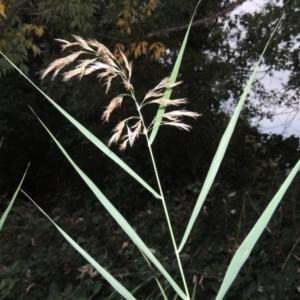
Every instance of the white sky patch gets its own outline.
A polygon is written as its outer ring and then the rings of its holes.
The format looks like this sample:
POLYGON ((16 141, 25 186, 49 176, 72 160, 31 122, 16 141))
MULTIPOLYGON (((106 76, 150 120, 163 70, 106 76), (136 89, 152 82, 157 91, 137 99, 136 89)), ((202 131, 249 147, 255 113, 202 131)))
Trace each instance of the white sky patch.
POLYGON ((231 14, 233 15, 238 14, 238 15, 242 13, 253 13, 259 11, 260 11, 263 9, 263 5, 269 1, 266 0, 250 0, 246 1, 241 5, 234 10, 231 14))
MULTIPOLYGON (((298 109, 292 108, 287 108, 286 106, 282 106, 270 107, 270 111, 273 111, 275 107, 274 117, 272 121, 266 118, 260 121, 254 118, 251 125, 258 126, 259 130, 265 133, 270 133, 281 134, 286 137, 293 135, 300 136, 300 103, 298 109)), ((258 74, 264 69, 264 66, 261 66, 256 77, 257 80, 261 77, 261 81, 264 85, 267 90, 275 90, 279 93, 283 92, 283 87, 287 82, 291 71, 286 70, 278 71, 272 71, 273 76, 267 75, 262 76, 258 74)), ((246 13, 251 13, 258 12, 262 11, 266 3, 270 2, 270 0, 250 0, 245 2, 234 10, 231 14, 232 17, 246 13)), ((300 46, 296 42, 290 51, 300 46)), ((278 5, 283 6, 283 2, 282 0, 275 4, 278 5)), ((288 92, 291 98, 294 94, 293 91, 288 92)), ((231 46, 235 48, 234 41, 232 41, 231 46)), ((250 99, 250 101, 255 101, 257 104, 257 100, 250 99)), ((269 111, 265 110, 263 111, 266 113, 269 111)), ((271 0, 272 3, 276 2, 271 0)))

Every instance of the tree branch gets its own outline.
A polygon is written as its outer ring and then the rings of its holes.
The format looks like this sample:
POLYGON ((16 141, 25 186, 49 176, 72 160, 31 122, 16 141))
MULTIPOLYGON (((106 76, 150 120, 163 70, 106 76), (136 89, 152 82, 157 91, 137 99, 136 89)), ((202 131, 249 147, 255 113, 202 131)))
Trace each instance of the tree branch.
MULTIPOLYGON (((200 25, 204 23, 209 23, 213 22, 217 17, 225 16, 224 15, 232 11, 239 6, 245 2, 247 0, 237 0, 236 2, 229 5, 218 12, 208 17, 203 18, 199 20, 192 22, 192 26, 196 26, 200 25)), ((183 25, 179 25, 172 27, 152 32, 147 34, 146 37, 149 38, 155 36, 171 33, 171 32, 181 30, 188 28, 189 24, 185 24, 183 25)))
POLYGON ((30 1, 31 0, 20 0, 16 2, 10 7, 10 8, 7 14, 6 13, 6 18, 1 22, 0 23, 0 29, 4 29, 9 23, 15 14, 18 9, 22 6, 30 1))

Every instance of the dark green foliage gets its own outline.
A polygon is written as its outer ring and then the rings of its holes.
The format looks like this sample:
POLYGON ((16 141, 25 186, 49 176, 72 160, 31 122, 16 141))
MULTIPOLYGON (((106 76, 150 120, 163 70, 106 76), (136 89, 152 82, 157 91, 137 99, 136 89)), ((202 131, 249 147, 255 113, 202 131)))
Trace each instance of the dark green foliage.
MULTIPOLYGON (((268 5, 266 14, 236 16, 237 22, 229 22, 230 31, 224 31, 223 22, 229 20, 225 14, 220 22, 216 19, 192 28, 191 34, 181 69, 180 79, 184 81, 183 85, 174 91, 173 96, 188 98, 190 103, 188 108, 202 114, 203 118, 192 124, 194 128, 192 132, 187 134, 166 128, 162 129, 154 146, 157 155, 165 162, 163 174, 170 172, 180 180, 192 170, 192 175, 203 178, 207 172, 209 164, 227 123, 226 116, 219 112, 220 105, 229 98, 235 100, 239 97, 251 66, 247 64, 247 60, 256 61, 261 50, 257 45, 263 46, 269 34, 259 35, 266 23, 271 24, 280 14, 280 8, 268 5), (239 38, 238 21, 247 29, 247 35, 254 40, 253 49, 239 38), (232 49, 231 40, 237 38, 239 49, 232 49), (181 173, 177 171, 174 161, 179 161, 181 173)), ((100 4, 96 1, 85 3, 76 0, 66 5, 60 1, 52 0, 42 6, 36 1, 30 2, 26 8, 17 15, 23 23, 31 21, 35 26, 41 22, 47 26, 45 33, 37 43, 42 45, 42 55, 36 58, 28 52, 30 71, 29 76, 50 96, 74 117, 102 140, 107 141, 111 135, 110 131, 122 115, 130 114, 134 109, 133 105, 123 105, 122 110, 114 116, 110 124, 102 124, 101 117, 103 109, 111 99, 123 91, 123 87, 115 84, 109 94, 105 95, 104 90, 93 75, 80 81, 76 79, 63 84, 59 79, 53 82, 48 78, 40 82, 37 73, 55 59, 66 54, 61 54, 56 38, 70 39, 71 34, 78 34, 88 38, 95 38, 106 45, 112 50, 116 42, 122 42, 128 46, 132 40, 140 39, 141 29, 145 35, 177 25, 188 24, 195 3, 179 2, 170 9, 169 2, 160 2, 150 18, 139 24, 140 28, 133 27, 131 35, 122 36, 116 24, 119 12, 124 9, 122 1, 105 1, 100 4), (71 22, 80 23, 71 26, 71 22), (30 19, 31 14, 36 17, 30 19)), ((55 135, 76 161, 100 186, 114 168, 93 146, 88 145, 85 139, 68 123, 23 79, 14 73, 0 82, 1 95, 0 132, 7 142, 3 144, 1 179, 14 188, 19 168, 32 161, 31 170, 35 176, 27 178, 26 184, 31 187, 28 192, 43 184, 43 191, 32 196, 52 198, 50 194, 68 190, 70 185, 78 186, 77 178, 55 146, 43 132, 27 106, 29 104, 55 135), (15 154, 12 165, 12 159, 10 150, 15 154), (47 181, 47 187, 42 183, 47 181)), ((169 75, 174 62, 184 34, 184 30, 173 30, 167 35, 155 35, 148 39, 150 43, 158 39, 169 49, 163 61, 158 62, 150 60, 149 56, 142 56, 134 60, 133 82, 137 96, 141 98, 164 77, 169 75)), ((140 141, 138 148, 121 155, 133 162, 149 180, 152 180, 152 168, 148 165, 150 157, 140 141), (146 162, 142 167, 140 161, 146 162)), ((196 16, 196 20, 213 15, 230 1, 202 1, 196 16)), ((240 173, 245 161, 240 139, 244 139, 248 132, 241 132, 234 148, 240 162, 234 169, 240 173)), ((256 111, 252 105, 244 110, 244 119, 249 119, 261 110, 256 111)), ((262 94, 260 101, 268 102, 273 95, 262 94)), ((149 117, 145 120, 151 120, 155 110, 149 112, 149 117)), ((270 55, 273 63, 277 53, 270 55)), ((276 41, 279 43, 282 36, 280 32, 276 41)), ((287 35, 285 39, 291 39, 291 35, 287 35)), ((275 41, 271 48, 276 48, 275 41)), ((242 182, 247 184, 247 178, 242 182)), ((135 59, 131 54, 130 59, 135 59)))
MULTIPOLYGON (((107 299, 114 291, 99 275, 92 277, 88 274, 78 270, 87 264, 85 260, 63 239, 50 222, 43 217, 33 205, 17 203, 1 234, 1 272, 0 299, 107 299)), ((189 241, 181 255, 188 283, 191 288, 194 276, 201 282, 197 289, 197 298, 213 299, 218 289, 234 252, 250 229, 278 187, 270 188, 267 195, 263 192, 267 188, 259 183, 253 185, 250 190, 232 190, 229 186, 219 183, 211 191, 204 208, 193 230, 189 241)), ((300 208, 297 201, 299 197, 299 177, 283 201, 277 213, 273 218, 266 231, 256 246, 228 294, 228 299, 258 299, 297 299, 298 295, 299 277, 297 271, 297 253, 300 247, 297 243, 299 232, 298 228, 300 208)), ((152 293, 152 300, 160 293, 154 280, 149 280, 153 274, 137 249, 116 225, 95 199, 90 199, 88 206, 73 212, 58 204, 50 213, 51 217, 90 254, 130 290, 140 286, 135 294, 138 299, 144 299, 152 293)), ((176 281, 181 282, 175 257, 173 253, 168 230, 161 204, 158 200, 151 200, 149 196, 144 199, 147 208, 135 212, 131 217, 130 222, 176 281)), ((201 186, 201 182, 196 182, 185 186, 180 193, 168 193, 167 200, 175 233, 178 238, 182 237, 183 232, 201 186)), ((163 278, 156 272, 164 287, 169 298, 173 298, 173 290, 164 284, 163 278)), ((120 299, 116 293, 111 299, 120 299)), ((61 199, 61 203, 67 202, 61 199)))
MULTIPOLYGON (((11 70, 1 57, 0 106, 0 139, 4 137, 0 153, 0 213, 5 209, 10 195, 20 180, 20 174, 30 160, 31 166, 23 188, 31 196, 57 221, 60 226, 131 291, 140 285, 136 295, 138 299, 154 298, 160 293, 154 280, 147 281, 153 274, 134 245, 122 248, 127 238, 93 197, 29 110, 28 104, 55 135, 75 161, 92 179, 137 230, 179 284, 181 280, 170 242, 164 215, 160 204, 87 141, 22 78, 11 70)), ((298 13, 299 1, 290 1, 285 4, 286 17, 265 57, 265 63, 269 73, 273 70, 286 69, 292 73, 284 94, 266 91, 257 82, 253 97, 260 99, 258 104, 249 101, 230 144, 220 171, 186 247, 183 252, 183 259, 189 287, 193 286, 193 276, 202 281, 197 290, 197 299, 214 299, 232 255, 252 227, 299 157, 299 138, 293 136, 286 139, 278 135, 268 136, 251 127, 248 121, 254 116, 265 116, 263 109, 275 103, 298 108, 299 60, 297 49, 291 50, 299 30, 298 13), (293 97, 286 92, 294 88, 293 97)), ((173 96, 188 98, 190 102, 188 108, 204 115, 197 121, 192 122, 193 128, 188 134, 173 128, 161 128, 153 146, 177 239, 180 240, 218 144, 230 117, 219 109, 237 101, 253 66, 283 9, 269 2, 264 13, 240 15, 229 21, 226 15, 192 28, 179 78, 185 82, 174 90, 173 96), (239 25, 245 30, 245 40, 242 36, 239 25), (224 22, 228 22, 228 31, 224 30, 224 22), (236 50, 232 45, 232 40, 236 40, 236 50)), ((39 72, 55 59, 62 57, 56 38, 69 39, 74 34, 96 39, 112 49, 118 41, 129 47, 133 41, 161 41, 168 50, 163 60, 151 61, 149 55, 129 58, 134 60, 133 84, 137 95, 140 99, 163 78, 170 74, 184 35, 184 30, 176 30, 160 35, 150 35, 159 30, 188 23, 195 5, 194 1, 160 1, 152 16, 143 23, 135 22, 130 35, 122 35, 116 23, 124 1, 68 1, 51 0, 44 3, 45 7, 40 7, 40 1, 30 1, 26 8, 18 12, 21 24, 14 19, 10 25, 14 31, 26 24, 46 24, 47 28, 43 37, 34 36, 33 42, 41 49, 41 56, 9 39, 6 51, 30 78, 75 118, 104 142, 111 136, 111 130, 120 118, 133 112, 135 106, 125 105, 112 117, 110 124, 103 124, 101 118, 103 109, 113 97, 123 92, 123 87, 115 83, 108 95, 95 77, 65 82, 39 79, 39 72)), ((0 299, 109 299, 120 298, 100 276, 91 277, 78 271, 86 262, 63 239, 51 224, 21 195, 0 236, 0 299)), ((299 178, 296 179, 269 225, 269 229, 259 241, 228 295, 228 299, 299 299, 299 293, 299 214, 299 178)), ((144 140, 140 139, 135 146, 118 155, 156 189, 153 170, 144 140)), ((202 1, 195 20, 214 15, 229 1, 202 1)), ((145 120, 151 120, 156 111, 150 109, 145 120)), ((173 298, 173 290, 165 285, 169 299, 173 298)), ((156 274, 164 286, 163 278, 156 274)))

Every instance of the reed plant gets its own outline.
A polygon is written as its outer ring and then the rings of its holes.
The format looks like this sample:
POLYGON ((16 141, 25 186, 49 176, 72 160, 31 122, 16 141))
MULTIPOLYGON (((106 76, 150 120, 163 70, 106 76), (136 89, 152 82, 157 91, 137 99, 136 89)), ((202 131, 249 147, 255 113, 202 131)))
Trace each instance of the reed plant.
MULTIPOLYGON (((192 213, 186 227, 183 237, 174 236, 171 217, 168 211, 168 204, 165 198, 152 148, 152 145, 161 126, 172 126, 182 130, 191 130, 190 126, 185 123, 185 118, 198 118, 201 114, 178 107, 189 104, 187 99, 171 99, 172 90, 181 83, 176 80, 189 33, 189 26, 171 76, 163 79, 141 99, 137 98, 131 80, 133 73, 132 64, 120 49, 115 57, 106 46, 94 40, 86 40, 78 36, 74 36, 74 41, 58 40, 62 45, 63 50, 75 47, 76 51, 65 57, 55 60, 49 67, 42 71, 42 78, 53 72, 52 79, 62 72, 63 68, 77 62, 73 68, 63 73, 63 81, 67 81, 75 77, 81 78, 95 73, 99 79, 103 81, 107 92, 111 87, 112 81, 118 78, 124 87, 124 93, 115 96, 106 107, 102 115, 102 121, 108 122, 112 114, 123 105, 124 99, 129 100, 136 110, 136 115, 126 116, 113 128, 111 136, 106 145, 81 124, 77 121, 42 91, 11 62, 5 55, 1 53, 21 74, 88 139, 105 154, 136 180, 158 200, 163 207, 178 267, 181 277, 181 282, 176 282, 129 223, 93 182, 76 164, 42 121, 36 116, 39 121, 77 172, 109 213, 130 238, 140 251, 150 269, 154 269, 160 273, 174 290, 176 295, 174 299, 178 297, 185 300, 195 299, 197 284, 190 286, 190 282, 186 278, 181 255, 192 229, 217 173, 234 130, 247 95, 254 80, 258 67, 266 48, 259 59, 253 71, 221 140, 192 213), (118 144, 120 150, 124 151, 128 147, 133 147, 135 142, 139 138, 144 138, 148 148, 157 184, 157 191, 147 183, 115 154, 108 148, 113 144, 118 144), (149 105, 158 105, 157 113, 149 124, 145 123, 144 112, 149 105), (175 107, 175 110, 165 110, 170 107, 175 107), (83 60, 78 59, 84 54, 83 60)), ((299 170, 300 164, 300 159, 247 236, 236 251, 228 268, 216 298, 218 300, 223 299, 226 293, 251 252, 261 234, 265 228, 288 187, 299 170)), ((120 295, 126 299, 136 299, 134 295, 137 290, 129 291, 101 265, 80 246, 39 207, 38 207, 64 237, 89 263, 91 267, 102 275, 120 295)), ((155 280, 160 291, 162 298, 166 299, 165 286, 155 274, 148 280, 155 280)), ((20 188, 25 174, 7 210, 0 220, 0 230, 4 222, 20 188)), ((33 200, 23 191, 29 199, 33 200)))

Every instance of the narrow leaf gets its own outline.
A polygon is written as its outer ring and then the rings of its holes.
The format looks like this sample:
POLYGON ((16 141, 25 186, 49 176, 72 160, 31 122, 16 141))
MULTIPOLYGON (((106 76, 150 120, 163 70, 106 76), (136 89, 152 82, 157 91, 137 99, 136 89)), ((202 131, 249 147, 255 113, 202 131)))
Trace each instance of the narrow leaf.
POLYGON ((0 52, 9 63, 26 79, 55 107, 58 111, 62 114, 84 135, 96 146, 105 154, 109 157, 129 174, 134 178, 157 198, 160 199, 160 195, 153 189, 136 173, 125 163, 116 155, 103 143, 94 135, 77 121, 56 103, 47 95, 32 82, 27 76, 0 51, 0 52))
POLYGON ((41 207, 40 207, 23 191, 22 191, 37 207, 52 223, 63 236, 71 245, 73 247, 99 272, 111 285, 114 289, 122 295, 126 299, 132 300, 136 299, 127 289, 108 272, 99 264, 82 248, 62 229, 43 211, 41 207))
POLYGON ((220 289, 216 298, 216 300, 221 300, 225 295, 227 291, 236 277, 239 271, 247 259, 258 239, 267 225, 274 212, 281 200, 286 191, 299 170, 300 166, 300 158, 298 162, 295 166, 283 184, 269 204, 250 232, 245 239, 236 252, 232 260, 231 261, 220 289))
POLYGON ((29 163, 22 178, 19 185, 12 198, 7 208, 2 216, 0 220, 0 232, 6 219, 10 211, 17 196, 22 185, 28 170, 28 169, 30 165, 29 163))
MULTIPOLYGON (((189 26, 186 33, 180 50, 174 66, 170 77, 170 83, 175 83, 177 78, 182 59, 186 45, 190 30, 196 11, 201 1, 201 0, 197 3, 197 4, 192 16, 189 26)), ((149 142, 150 146, 153 142, 155 138, 161 123, 162 119, 163 116, 167 106, 163 104, 160 104, 155 119, 149 140, 149 142)), ((164 94, 163 99, 170 99, 171 93, 172 93, 172 89, 167 89, 164 94)))
POLYGON ((0 2, 0 15, 1 15, 5 18, 6 18, 5 11, 5 7, 3 3, 2 2, 1 0, 0 2))
POLYGON ((211 187, 217 173, 223 158, 231 137, 235 127, 241 111, 254 79, 260 63, 265 52, 269 44, 281 21, 282 16, 275 28, 256 65, 248 82, 240 99, 232 117, 221 140, 213 160, 199 196, 192 214, 180 245, 178 249, 179 253, 182 250, 185 244, 192 229, 194 223, 199 213, 209 191, 211 187))
POLYGON ((184 293, 152 253, 146 245, 137 234, 127 221, 112 204, 85 173, 81 170, 71 158, 62 146, 56 139, 49 130, 37 116, 36 116, 42 125, 46 130, 73 167, 81 177, 98 199, 101 203, 111 215, 120 226, 132 240, 150 260, 167 280, 174 289, 180 296, 183 299, 187 299, 184 293))

